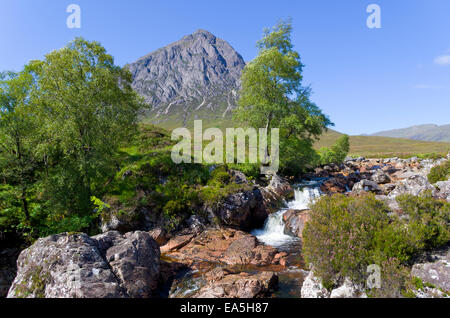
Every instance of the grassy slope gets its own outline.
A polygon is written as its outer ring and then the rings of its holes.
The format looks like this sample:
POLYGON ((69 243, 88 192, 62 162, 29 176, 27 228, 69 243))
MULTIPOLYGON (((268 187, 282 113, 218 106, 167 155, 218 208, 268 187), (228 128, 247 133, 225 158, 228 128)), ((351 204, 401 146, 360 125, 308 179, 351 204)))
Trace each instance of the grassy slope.
MULTIPOLYGON (((350 136, 350 142, 351 146, 350 155, 354 156, 377 157, 393 157, 391 156, 406 157, 421 154, 435 153, 440 154, 447 154, 450 150, 450 143, 438 142, 429 142, 387 137, 363 136, 350 136)), ((320 148, 325 146, 329 147, 342 135, 334 130, 329 130, 316 144, 316 148, 320 148)))

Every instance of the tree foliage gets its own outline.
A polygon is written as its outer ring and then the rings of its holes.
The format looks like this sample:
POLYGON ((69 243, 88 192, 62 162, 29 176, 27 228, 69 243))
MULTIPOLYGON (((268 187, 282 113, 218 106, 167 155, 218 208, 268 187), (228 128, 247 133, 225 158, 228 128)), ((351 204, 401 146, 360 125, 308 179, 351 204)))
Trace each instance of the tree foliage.
POLYGON ((280 128, 280 145, 281 165, 283 169, 304 168, 315 159, 312 147, 315 140, 331 123, 327 117, 321 111, 310 99, 310 88, 302 86, 302 77, 303 65, 300 59, 299 53, 294 50, 291 39, 292 25, 290 21, 281 21, 274 28, 265 30, 263 37, 258 43, 259 52, 257 57, 246 66, 242 75, 242 88, 238 107, 234 113, 235 118, 256 128, 267 128, 270 133, 270 128, 280 128))

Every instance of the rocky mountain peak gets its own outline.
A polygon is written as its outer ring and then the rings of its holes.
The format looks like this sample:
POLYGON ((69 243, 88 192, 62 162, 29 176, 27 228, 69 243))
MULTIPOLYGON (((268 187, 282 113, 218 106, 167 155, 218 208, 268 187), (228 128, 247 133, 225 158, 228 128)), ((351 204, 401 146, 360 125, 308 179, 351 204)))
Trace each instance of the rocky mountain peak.
POLYGON ((199 118, 219 120, 229 116, 237 101, 237 95, 240 85, 240 77, 245 64, 241 56, 230 44, 207 31, 201 29, 191 34, 185 36, 180 40, 146 55, 128 66, 133 76, 133 88, 144 97, 149 106, 147 121, 167 126, 186 125, 188 121, 199 118))

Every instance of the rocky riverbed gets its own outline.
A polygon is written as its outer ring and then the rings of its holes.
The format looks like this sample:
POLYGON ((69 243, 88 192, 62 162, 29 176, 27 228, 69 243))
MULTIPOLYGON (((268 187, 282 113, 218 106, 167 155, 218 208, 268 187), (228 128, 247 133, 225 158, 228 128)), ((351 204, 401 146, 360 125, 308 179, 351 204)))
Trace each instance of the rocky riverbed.
MULTIPOLYGON (((239 179, 250 186, 250 190, 231 195, 220 206, 207 209, 208 218, 192 217, 184 230, 174 236, 157 227, 150 231, 139 231, 138 225, 127 233, 121 233, 113 227, 123 228, 120 220, 110 220, 102 227, 106 233, 92 237, 82 234, 60 234, 41 239, 21 253, 17 261, 17 274, 13 261, 18 253, 4 258, 0 272, 0 286, 4 296, 9 288, 8 297, 216 297, 220 298, 287 297, 365 297, 364 293, 347 282, 331 292, 325 290, 302 261, 301 248, 302 231, 309 218, 308 205, 320 196, 341 193, 355 196, 371 191, 388 204, 394 214, 399 211, 394 198, 403 193, 418 195, 428 190, 437 198, 450 201, 450 180, 431 185, 426 177, 432 167, 450 158, 437 160, 401 159, 397 158, 383 159, 348 158, 343 165, 331 165, 316 169, 313 173, 304 176, 300 182, 290 182, 277 176, 273 177, 267 186, 253 184, 240 174, 239 179), (207 221, 218 217, 220 225, 207 221)), ((450 256, 448 248, 428 256, 413 267, 413 275, 448 292, 450 281, 450 256)), ((429 288, 417 297, 443 296, 438 288, 429 288)))

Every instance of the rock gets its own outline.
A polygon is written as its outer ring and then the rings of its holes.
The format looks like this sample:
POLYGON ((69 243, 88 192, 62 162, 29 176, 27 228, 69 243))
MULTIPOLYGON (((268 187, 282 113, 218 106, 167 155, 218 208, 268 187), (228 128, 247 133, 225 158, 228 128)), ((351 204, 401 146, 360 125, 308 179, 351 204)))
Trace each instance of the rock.
POLYGON ((329 194, 340 193, 344 193, 348 191, 349 189, 346 183, 347 183, 346 179, 333 177, 323 182, 320 188, 323 193, 329 194))
POLYGON ((115 203, 111 203, 112 208, 107 211, 104 211, 101 216, 101 224, 100 226, 103 233, 111 231, 118 231, 122 233, 139 230, 145 230, 144 219, 144 215, 147 213, 146 208, 140 208, 126 209, 114 208, 115 203))
POLYGON ((361 288, 355 286, 350 280, 346 278, 341 286, 331 291, 330 298, 367 298, 367 295, 363 292, 361 288))
POLYGON ((228 196, 217 206, 205 208, 210 215, 213 215, 218 218, 223 225, 242 230, 249 230, 261 227, 268 215, 266 208, 260 203, 264 200, 261 192, 259 188, 255 187, 253 189, 239 192, 228 196))
POLYGON ((382 190, 376 182, 369 180, 364 179, 354 185, 352 191, 352 192, 357 193, 366 192, 370 192, 381 193, 382 190))
POLYGON ((311 211, 309 210, 287 210, 283 215, 283 219, 285 223, 285 228, 284 233, 288 235, 296 236, 302 239, 302 233, 304 228, 306 224, 310 219, 310 215, 311 211))
POLYGON ((289 198, 293 197, 294 193, 293 189, 287 180, 277 175, 273 175, 271 180, 267 188, 281 198, 289 198))
POLYGON ((167 238, 167 231, 161 228, 157 228, 149 232, 150 236, 154 239, 159 246, 162 246, 167 243, 168 239, 167 238))
POLYGON ((391 180, 387 174, 381 169, 377 169, 373 175, 372 174, 371 180, 377 183, 378 184, 383 184, 390 183, 391 181, 391 180))
POLYGON ((435 198, 445 200, 450 203, 450 180, 448 181, 440 181, 434 184, 434 186, 436 190, 435 194, 435 198))
POLYGON ((328 290, 324 288, 319 278, 315 277, 312 270, 311 270, 305 279, 302 285, 301 292, 301 297, 304 298, 329 298, 330 294, 328 290))
POLYGON ((159 276, 159 250, 155 241, 145 232, 133 232, 122 235, 118 232, 110 232, 91 238, 84 233, 78 234, 59 234, 40 239, 21 253, 17 262, 18 268, 17 274, 7 296, 11 298, 20 297, 33 298, 37 297, 54 298, 86 298, 151 297, 156 288, 159 276))
POLYGON ((166 256, 190 266, 196 263, 205 262, 218 264, 239 265, 269 265, 278 263, 280 259, 275 259, 275 255, 278 253, 276 249, 272 247, 260 244, 254 236, 244 232, 227 228, 229 229, 212 229, 206 230, 193 239, 183 247, 175 251, 169 252, 166 256))
POLYGON ((423 281, 432 284, 437 287, 442 288, 445 292, 450 292, 450 248, 447 247, 446 251, 441 254, 434 255, 435 260, 431 262, 421 263, 413 265, 411 275, 419 278, 423 281))
POLYGON ((0 251, 0 298, 6 297, 9 289, 16 275, 17 269, 16 265, 17 259, 20 253, 20 250, 16 248, 5 248, 0 251))
POLYGON ((420 175, 415 175, 408 178, 397 183, 397 185, 394 190, 390 192, 389 197, 395 197, 399 195, 406 194, 410 194, 416 196, 423 194, 425 191, 430 190, 433 192, 434 189, 429 182, 427 178, 420 175))
POLYGON ((192 298, 259 298, 268 296, 270 292, 277 288, 278 281, 278 277, 276 273, 272 272, 258 272, 254 274, 239 273, 237 274, 231 273, 221 268, 216 268, 205 275, 209 282, 196 293, 192 298))
POLYGON ((195 236, 194 234, 189 234, 187 235, 182 235, 176 236, 168 241, 164 246, 161 246, 160 250, 161 254, 163 254, 177 250, 187 245, 195 236))
POLYGON ((395 189, 396 185, 397 184, 391 183, 386 183, 388 184, 384 184, 380 185, 380 187, 382 191, 385 195, 387 195, 392 191, 395 189))
POLYGON ((240 171, 234 170, 230 170, 230 175, 231 175, 233 179, 236 184, 249 184, 249 183, 245 175, 245 174, 240 171))
POLYGON ((159 247, 148 233, 138 231, 124 234, 123 236, 116 232, 110 232, 93 237, 96 241, 103 242, 98 245, 104 247, 102 252, 106 256, 106 260, 111 268, 113 273, 128 296, 132 298, 148 298, 152 296, 154 291, 157 290, 160 271, 160 258, 159 247))

